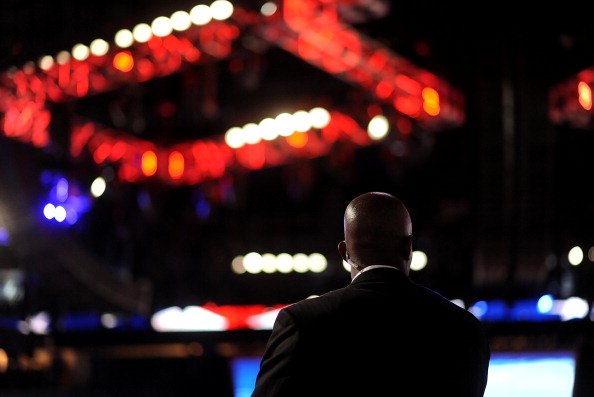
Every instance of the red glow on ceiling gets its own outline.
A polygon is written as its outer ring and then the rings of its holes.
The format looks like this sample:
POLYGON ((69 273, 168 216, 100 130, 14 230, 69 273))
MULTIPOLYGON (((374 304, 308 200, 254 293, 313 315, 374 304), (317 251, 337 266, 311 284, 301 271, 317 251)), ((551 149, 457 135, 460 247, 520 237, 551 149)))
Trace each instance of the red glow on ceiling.
POLYGON ((402 117, 396 121, 396 125, 397 129, 401 134, 406 135, 410 134, 412 132, 413 128, 412 122, 409 119, 402 117))
POLYGON ((158 113, 161 117, 168 118, 173 117, 175 114, 176 109, 175 105, 171 102, 166 101, 159 104, 157 109, 158 113))
POLYGON ((394 107, 402 113, 414 118, 418 117, 421 111, 423 105, 423 101, 416 97, 397 97, 394 101, 394 107))
POLYGON ((182 184, 193 184, 222 177, 235 169, 255 170, 284 164, 298 159, 319 157, 331 153, 335 142, 340 141, 351 142, 362 147, 373 144, 366 131, 351 116, 332 110, 329 124, 320 129, 313 129, 306 132, 296 132, 289 137, 272 141, 261 141, 257 144, 245 145, 238 149, 231 149, 222 139, 210 140, 201 140, 179 144, 173 148, 157 147, 153 144, 90 122, 74 126, 71 153, 78 157, 85 148, 94 156, 95 161, 103 163, 109 160, 124 168, 118 175, 127 181, 137 181, 145 177, 151 177, 182 184), (157 164, 168 164, 164 171, 159 172, 157 164), (132 167, 138 171, 132 173, 132 167))
POLYGON ((93 159, 95 163, 100 164, 106 160, 110 154, 110 150, 111 150, 110 146, 106 143, 104 142, 97 148, 93 154, 93 159))
POLYGON ((263 142, 251 145, 246 145, 236 150, 236 158, 238 163, 248 169, 253 170, 257 170, 263 168, 265 164, 266 160, 266 149, 263 142))
POLYGON ((88 64, 84 63, 80 63, 74 67, 73 66, 72 77, 75 83, 76 89, 76 95, 80 97, 84 97, 88 94, 89 90, 89 68, 88 64))
POLYGON ((383 111, 380 105, 373 103, 375 104, 370 104, 367 108, 367 114, 370 119, 371 119, 376 116, 383 114, 383 111))
POLYGON ((395 80, 395 84, 397 88, 403 91, 408 95, 412 95, 417 96, 421 94, 422 88, 420 84, 414 80, 405 75, 400 75, 396 76, 395 80))
POLYGON ((553 123, 568 125, 573 127, 585 129, 594 127, 594 118, 592 112, 592 95, 591 88, 594 83, 594 68, 590 68, 582 71, 551 88, 549 96, 549 116, 553 123))
POLYGON ((394 87, 392 85, 385 81, 380 81, 377 85, 375 91, 376 95, 381 99, 385 99, 391 96, 394 91, 394 87))
POLYGON ((118 170, 118 176, 121 180, 129 182, 136 182, 139 178, 140 177, 139 173, 138 168, 131 164, 125 163, 123 164, 122 164, 118 170))
POLYGON ((0 120, 5 136, 17 139, 24 142, 30 142, 37 147, 43 147, 49 142, 49 136, 48 129, 51 118, 50 112, 37 103, 23 99, 16 99, 10 96, 6 101, 8 105, 3 116, 0 120))
POLYGON ((110 161, 115 162, 119 161, 125 154, 127 149, 127 144, 122 141, 117 141, 113 146, 110 153, 109 158, 110 161))
MULTIPOLYGON (((192 25, 188 30, 163 37, 153 36, 147 43, 136 43, 126 51, 114 50, 102 56, 91 56, 83 62, 72 58, 50 64, 43 69, 28 65, 20 70, 2 75, 0 82, 0 110, 2 131, 7 136, 42 147, 50 142, 49 125, 52 118, 47 101, 61 102, 113 90, 179 72, 185 64, 213 62, 233 57, 235 49, 242 46, 241 35, 246 32, 269 45, 275 45, 330 74, 368 91, 379 102, 369 107, 374 113, 381 108, 380 103, 416 120, 430 129, 461 124, 464 120, 463 97, 445 81, 411 63, 380 44, 362 35, 352 27, 341 22, 337 13, 338 2, 346 7, 353 6, 350 1, 334 2, 315 0, 284 0, 279 13, 267 18, 257 10, 247 10, 236 6, 232 19, 224 21, 214 20, 203 26, 192 25)), ((86 148, 98 164, 113 162, 119 165, 118 176, 127 181, 138 181, 144 177, 153 176, 178 183, 197 183, 204 180, 223 177, 231 168, 240 167, 253 170, 285 163, 297 158, 321 156, 330 153, 334 142, 347 140, 359 145, 369 145, 373 143, 360 123, 341 111, 332 111, 332 122, 320 130, 296 133, 286 139, 249 145, 238 150, 230 149, 221 138, 178 144, 175 149, 161 147, 152 151, 153 144, 84 120, 72 122, 70 155, 78 158, 86 148), (169 164, 160 172, 157 164, 169 164)), ((173 117, 175 109, 164 103, 157 111, 164 117, 173 117)), ((236 73, 245 67, 240 59, 230 61, 230 69, 236 73)), ((398 128, 403 132, 412 128, 398 128)))

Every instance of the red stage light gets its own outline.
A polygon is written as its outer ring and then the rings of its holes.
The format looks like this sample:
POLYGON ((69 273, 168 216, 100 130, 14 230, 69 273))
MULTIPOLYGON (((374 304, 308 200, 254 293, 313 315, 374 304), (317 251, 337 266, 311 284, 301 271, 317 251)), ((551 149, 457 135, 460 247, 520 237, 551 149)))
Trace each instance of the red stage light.
POLYGON ((385 81, 381 81, 377 84, 375 92, 377 96, 382 99, 387 99, 394 91, 394 89, 392 85, 385 81))
POLYGON ((178 151, 173 151, 169 156, 169 165, 168 170, 169 174, 172 179, 177 179, 181 178, 184 172, 184 158, 182 154, 178 151))
POLYGON ((407 76, 400 73, 395 79, 395 85, 400 89, 408 94, 417 96, 421 94, 421 87, 419 83, 407 76))
POLYGON ((594 123, 592 115, 592 99, 591 86, 594 82, 594 68, 590 68, 582 71, 551 88, 549 96, 549 115, 551 120, 557 124, 564 124, 583 129, 586 128, 591 128, 594 123))
POLYGON ((137 66, 138 72, 139 74, 138 79, 140 82, 147 81, 154 77, 156 73, 154 64, 149 60, 147 59, 140 59, 137 66))
POLYGON ((421 100, 417 97, 397 97, 394 101, 394 107, 400 112, 411 117, 415 118, 419 117, 420 111, 423 104, 421 100))
POLYGON ((70 63, 65 63, 67 64, 59 65, 58 72, 58 85, 64 89, 66 89, 68 86, 70 82, 70 63))
POLYGON ((586 110, 590 110, 592 107, 592 91, 589 85, 585 82, 581 80, 578 84, 578 92, 579 102, 582 107, 586 110))
POLYGON ((423 108, 428 115, 432 116, 437 116, 440 112, 440 105, 439 94, 433 89, 429 87, 425 87, 422 92, 422 97, 424 101, 423 104, 423 108))
POLYGON ((119 160, 123 157, 126 152, 127 148, 127 144, 125 142, 121 141, 117 141, 113 146, 110 153, 109 158, 112 162, 118 161, 119 160))
POLYGON ((291 146, 297 148, 302 148, 306 145, 308 141, 308 137, 306 132, 295 132, 287 137, 286 136, 287 143, 291 146))
POLYGON ((106 160, 110 153, 111 149, 110 145, 108 143, 104 142, 95 150, 95 151, 93 155, 93 159, 95 163, 100 164, 104 161, 106 160))
POLYGON ((114 57, 113 62, 113 66, 118 70, 124 72, 128 72, 132 70, 134 66, 134 59, 129 51, 123 51, 118 53, 114 57))
POLYGON ((45 147, 49 142, 49 134, 45 128, 43 129, 34 129, 32 132, 31 140, 34 146, 39 147, 45 147))
POLYGON ((157 157, 154 151, 145 151, 142 156, 141 161, 141 168, 142 172, 146 177, 151 176, 155 174, 157 170, 157 157))

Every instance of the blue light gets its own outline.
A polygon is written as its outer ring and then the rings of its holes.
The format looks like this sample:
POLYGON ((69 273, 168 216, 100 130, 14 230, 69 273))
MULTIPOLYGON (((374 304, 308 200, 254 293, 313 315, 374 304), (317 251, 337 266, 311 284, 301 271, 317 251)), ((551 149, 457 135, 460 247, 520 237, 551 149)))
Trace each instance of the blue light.
POLYGON ((261 358, 259 357, 239 357, 232 359, 231 363, 232 367, 232 373, 234 393, 234 397, 249 397, 253 392, 261 358))
POLYGON ((507 303, 503 300, 493 300, 488 302, 486 301, 480 301, 476 302, 473 306, 469 308, 469 311, 475 315, 475 316, 484 321, 493 321, 491 322, 506 321, 509 316, 509 308, 507 303))
POLYGON ((193 198, 194 203, 195 211, 197 215, 200 219, 207 219, 210 214, 211 210, 211 206, 207 199, 200 193, 196 193, 193 198))
POLYGON ((78 213, 74 210, 71 209, 66 212, 66 222, 71 225, 75 224, 77 221, 79 217, 78 213))
POLYGON ((68 196, 69 187, 68 182, 65 178, 60 178, 57 183, 56 186, 56 197, 60 202, 64 202, 67 200, 68 196))
POLYGON ((6 228, 1 226, 0 227, 0 245, 7 246, 9 245, 10 241, 10 236, 6 228))
POLYGON ((0 328, 4 329, 17 330, 19 329, 19 324, 21 324, 21 320, 18 316, 4 315, 0 317, 0 328))
POLYGON ((145 316, 139 314, 135 314, 128 317, 119 317, 116 325, 115 330, 150 330, 151 326, 150 325, 150 319, 145 316))
MULTIPOLYGON (((509 320, 514 321, 529 321, 533 322, 544 321, 554 321, 559 320, 559 316, 554 314, 550 311, 541 311, 541 298, 537 299, 531 299, 519 300, 515 302, 510 309, 509 316, 509 320)), ((548 298, 545 298, 542 302, 543 308, 546 308, 548 298)), ((550 303, 552 307, 552 302, 550 302, 550 303)))
POLYGON ((477 301, 470 309, 470 310, 474 315, 480 319, 484 317, 488 310, 488 303, 485 301, 477 301))
POLYGON ((66 217, 66 209, 62 206, 56 206, 55 209, 54 218, 57 222, 61 222, 60 223, 64 221, 66 217))
POLYGON ((572 351, 542 351, 528 352, 493 352, 489 365, 489 378, 484 397, 526 397, 530 396, 547 397, 572 397, 576 372, 576 357, 572 351))
POLYGON ((44 207, 43 212, 44 216, 49 220, 53 219, 55 214, 55 209, 56 209, 54 205, 50 203, 47 203, 44 207))
POLYGON ((95 313, 78 313, 76 314, 67 314, 60 319, 59 326, 63 332, 93 331, 97 331, 102 328, 101 319, 99 315, 95 313))
POLYGON ((77 192, 82 190, 75 186, 71 189, 69 183, 66 178, 62 177, 55 178, 55 184, 51 189, 48 195, 48 201, 43 210, 44 216, 48 219, 52 219, 59 223, 69 226, 75 224, 83 213, 87 212, 91 206, 91 201, 89 197, 81 195, 71 195, 70 192, 77 192))
POLYGON ((537 303, 537 308, 539 313, 544 314, 548 313, 552 310, 553 306, 553 298, 551 295, 547 294, 548 295, 544 295, 540 298, 539 299, 537 303))
POLYGON ((210 213, 211 209, 210 204, 205 200, 201 200, 195 205, 197 215, 202 219, 204 219, 208 217, 210 213))
POLYGON ((46 186, 51 184, 53 181, 54 175, 51 171, 47 170, 43 170, 41 173, 40 178, 41 183, 46 186))
POLYGON ((142 209, 147 210, 151 208, 151 198, 149 193, 145 190, 142 190, 138 192, 137 197, 137 201, 139 205, 142 209))

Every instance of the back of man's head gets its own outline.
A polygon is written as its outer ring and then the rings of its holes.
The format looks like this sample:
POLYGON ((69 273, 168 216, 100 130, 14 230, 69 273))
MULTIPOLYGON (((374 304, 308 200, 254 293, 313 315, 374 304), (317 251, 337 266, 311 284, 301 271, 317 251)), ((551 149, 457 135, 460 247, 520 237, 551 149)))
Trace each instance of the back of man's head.
POLYGON ((407 208, 399 199, 390 194, 382 192, 368 192, 357 197, 350 202, 345 211, 344 220, 344 227, 346 246, 346 250, 356 263, 363 266, 376 265, 408 266, 411 254, 410 239, 412 232, 412 224, 407 208))

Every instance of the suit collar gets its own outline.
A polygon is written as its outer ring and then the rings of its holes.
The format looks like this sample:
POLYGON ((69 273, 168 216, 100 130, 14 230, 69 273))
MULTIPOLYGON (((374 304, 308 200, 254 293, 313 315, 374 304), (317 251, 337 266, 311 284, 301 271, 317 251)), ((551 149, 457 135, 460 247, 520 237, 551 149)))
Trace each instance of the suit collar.
POLYGON ((354 284, 362 282, 391 279, 398 279, 409 280, 407 276, 401 271, 397 268, 388 266, 371 266, 366 268, 360 272, 352 279, 351 284, 354 284))

